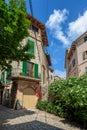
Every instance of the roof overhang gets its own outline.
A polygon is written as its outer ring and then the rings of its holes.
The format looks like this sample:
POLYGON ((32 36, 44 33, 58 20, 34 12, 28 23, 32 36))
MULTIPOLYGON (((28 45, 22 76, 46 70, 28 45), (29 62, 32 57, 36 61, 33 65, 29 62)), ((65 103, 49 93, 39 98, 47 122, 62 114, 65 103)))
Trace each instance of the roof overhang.
POLYGON ((51 63, 51 59, 49 54, 46 54, 46 56, 49 66, 53 65, 51 63))
POLYGON ((78 44, 80 40, 86 36, 87 36, 87 31, 84 33, 78 38, 73 42, 67 54, 66 53, 66 58, 69 59, 73 52, 76 48, 77 42, 78 44))
POLYGON ((48 46, 48 41, 46 31, 45 25, 43 24, 35 18, 29 14, 28 13, 27 17, 31 22, 33 25, 41 29, 41 31, 42 41, 44 46, 48 46))

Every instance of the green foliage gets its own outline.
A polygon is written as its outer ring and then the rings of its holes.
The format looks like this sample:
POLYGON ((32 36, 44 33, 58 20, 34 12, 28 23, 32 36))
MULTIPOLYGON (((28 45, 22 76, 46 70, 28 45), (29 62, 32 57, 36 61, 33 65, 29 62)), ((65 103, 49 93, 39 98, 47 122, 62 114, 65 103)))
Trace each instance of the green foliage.
POLYGON ((44 110, 59 116, 69 118, 67 119, 73 120, 79 123, 85 128, 87 128, 87 75, 85 75, 78 78, 74 77, 73 77, 66 79, 67 80, 57 81, 53 82, 49 87, 49 101, 51 102, 46 102, 45 100, 45 104, 42 100, 39 104, 38 102, 39 109, 44 110))
POLYGON ((46 101, 41 101, 37 103, 36 107, 41 110, 46 110, 48 102, 46 101))
POLYGON ((28 28, 30 27, 30 23, 28 19, 25 17, 27 16, 25 4, 25 0, 9 0, 9 4, 6 4, 4 0, 0 0, 0 69, 4 69, 8 68, 9 64, 13 61, 17 61, 17 62, 21 61, 28 60, 34 56, 28 53, 25 52, 32 48, 31 47, 29 44, 27 44, 24 46, 21 44, 20 43, 25 37, 29 36, 28 28))
POLYGON ((55 104, 58 109, 58 111, 56 111, 56 115, 61 115, 68 118, 76 121, 80 123, 85 127, 87 127, 87 75, 83 75, 85 76, 82 76, 78 78, 74 77, 68 78, 69 79, 62 81, 64 80, 60 81, 56 81, 49 86, 49 94, 54 97, 55 100, 52 101, 55 107, 55 104))

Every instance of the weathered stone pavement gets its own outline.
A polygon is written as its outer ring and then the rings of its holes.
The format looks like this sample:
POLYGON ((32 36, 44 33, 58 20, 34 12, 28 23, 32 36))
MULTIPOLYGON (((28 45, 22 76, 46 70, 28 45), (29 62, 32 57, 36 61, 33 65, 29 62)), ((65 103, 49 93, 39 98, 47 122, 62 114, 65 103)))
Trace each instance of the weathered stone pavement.
POLYGON ((0 130, 83 130, 81 129, 76 127, 72 125, 71 125, 65 121, 66 120, 62 118, 62 119, 51 114, 34 109, 30 110, 23 110, 25 109, 19 110, 13 110, 0 105, 0 130))

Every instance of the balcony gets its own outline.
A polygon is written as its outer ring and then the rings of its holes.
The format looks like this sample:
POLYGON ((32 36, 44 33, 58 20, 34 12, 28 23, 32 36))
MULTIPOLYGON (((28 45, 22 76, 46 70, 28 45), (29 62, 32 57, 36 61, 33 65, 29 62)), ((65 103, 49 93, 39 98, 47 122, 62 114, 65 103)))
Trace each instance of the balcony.
POLYGON ((12 79, 10 80, 15 79, 23 79, 27 80, 40 81, 41 79, 41 74, 37 74, 39 75, 36 77, 34 75, 27 71, 26 76, 22 71, 22 69, 18 68, 13 68, 11 73, 9 74, 11 75, 8 75, 7 79, 12 79))

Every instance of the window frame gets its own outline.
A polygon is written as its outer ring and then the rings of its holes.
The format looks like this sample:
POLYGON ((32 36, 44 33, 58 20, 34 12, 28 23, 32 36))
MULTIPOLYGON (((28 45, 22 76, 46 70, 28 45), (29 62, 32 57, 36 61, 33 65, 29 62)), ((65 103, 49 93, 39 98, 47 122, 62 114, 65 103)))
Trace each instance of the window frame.
POLYGON ((87 36, 84 37, 84 42, 86 42, 87 40, 87 36))
POLYGON ((74 58, 72 61, 72 66, 74 67, 76 63, 76 60, 74 58))

